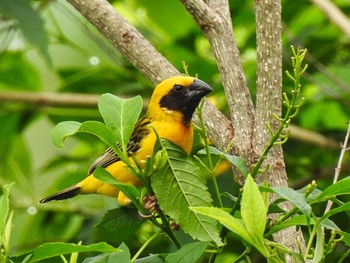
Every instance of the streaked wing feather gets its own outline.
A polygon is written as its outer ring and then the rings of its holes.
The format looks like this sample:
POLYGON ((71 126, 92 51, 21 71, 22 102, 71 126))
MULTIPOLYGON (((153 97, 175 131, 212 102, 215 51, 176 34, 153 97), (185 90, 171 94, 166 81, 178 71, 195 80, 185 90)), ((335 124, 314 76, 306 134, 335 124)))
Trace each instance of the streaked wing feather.
MULTIPOLYGON (((136 125, 131 137, 130 141, 128 142, 127 151, 129 157, 132 153, 136 153, 140 148, 141 142, 143 138, 149 134, 149 129, 147 126, 150 122, 150 121, 146 116, 141 119, 140 119, 136 125)), ((111 147, 109 147, 104 153, 93 162, 88 171, 88 174, 90 174, 99 166, 104 168, 115 162, 120 161, 120 159, 115 153, 111 147)), ((120 144, 118 142, 117 147, 120 148, 120 144)))

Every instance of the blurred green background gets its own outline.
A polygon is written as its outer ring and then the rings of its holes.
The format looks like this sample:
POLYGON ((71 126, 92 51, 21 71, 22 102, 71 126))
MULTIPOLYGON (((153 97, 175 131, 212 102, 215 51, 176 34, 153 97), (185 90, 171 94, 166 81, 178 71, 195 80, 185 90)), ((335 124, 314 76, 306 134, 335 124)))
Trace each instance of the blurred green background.
MULTIPOLYGON (((116 51, 113 46, 65 1, 45 1, 8 0, 0 2, 0 185, 15 182, 11 194, 11 207, 15 211, 11 241, 11 254, 25 251, 45 242, 58 241, 91 243, 99 241, 107 241, 117 246, 123 240, 131 249, 137 249, 153 231, 152 226, 147 223, 133 226, 134 231, 112 233, 93 227, 106 211, 116 207, 116 200, 100 196, 80 196, 70 200, 42 205, 38 205, 38 199, 79 181, 84 178, 90 165, 104 150, 105 146, 92 136, 80 135, 68 139, 62 149, 55 148, 50 139, 50 131, 59 121, 70 120, 82 121, 100 118, 96 107, 56 106, 52 105, 8 102, 4 98, 11 91, 45 93, 45 92, 100 94, 107 92, 126 97, 141 95, 147 101, 153 90, 153 85, 116 51)), ((290 69, 290 44, 308 48, 307 62, 309 66, 303 82, 302 92, 305 99, 305 103, 294 124, 323 135, 340 144, 345 135, 350 111, 350 39, 324 16, 310 1, 299 0, 289 1, 284 0, 283 4, 283 30, 284 70, 290 69)), ((197 74, 215 89, 210 99, 227 115, 228 110, 215 61, 211 53, 209 45, 198 27, 178 0, 130 0, 126 1, 110 1, 121 14, 126 18, 172 63, 183 73, 182 62, 186 62, 192 75, 197 74)), ((290 186, 300 188, 315 179, 321 188, 331 184, 340 151, 339 147, 322 147, 292 138, 284 147, 290 186)), ((239 47, 249 87, 254 99, 256 62, 254 9, 253 1, 236 0, 230 2, 234 34, 239 47)), ((166 251, 171 244, 165 239, 154 241, 148 249, 157 248, 157 252, 166 251)), ((333 1, 346 15, 350 16, 350 2, 346 0, 333 1)), ((223 185, 233 177, 228 170, 220 179, 223 185)), ((345 158, 342 174, 349 175, 349 158, 345 158)), ((339 224, 349 231, 348 218, 338 218, 339 224)), ((284 76, 284 91, 290 90, 291 84, 284 76)), ((221 261, 230 260, 231 254, 223 253, 221 261)), ((241 249, 237 246, 231 250, 233 254, 241 249)))

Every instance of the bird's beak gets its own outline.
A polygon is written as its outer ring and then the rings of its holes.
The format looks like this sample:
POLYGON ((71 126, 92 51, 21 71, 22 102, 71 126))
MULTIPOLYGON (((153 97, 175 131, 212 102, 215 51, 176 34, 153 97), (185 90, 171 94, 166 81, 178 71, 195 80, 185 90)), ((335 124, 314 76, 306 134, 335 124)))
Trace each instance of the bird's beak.
POLYGON ((201 80, 197 79, 195 79, 193 83, 189 86, 189 93, 187 94, 189 99, 192 100, 199 100, 209 93, 213 90, 208 84, 201 80))

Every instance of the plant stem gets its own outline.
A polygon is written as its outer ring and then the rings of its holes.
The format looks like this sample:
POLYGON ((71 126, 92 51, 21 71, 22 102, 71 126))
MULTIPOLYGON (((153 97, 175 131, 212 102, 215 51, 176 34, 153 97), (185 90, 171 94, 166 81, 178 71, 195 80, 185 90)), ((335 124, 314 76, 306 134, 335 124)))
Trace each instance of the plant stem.
POLYGON ((135 262, 140 255, 147 246, 162 232, 159 231, 155 233, 141 246, 141 247, 136 253, 133 258, 132 258, 130 262, 132 263, 135 262))
POLYGON ((178 249, 181 248, 182 245, 174 233, 174 232, 171 227, 168 219, 165 215, 161 209, 159 209, 158 213, 162 221, 162 225, 161 229, 165 232, 174 243, 178 249))
POLYGON ((202 100, 197 112, 200 121, 200 125, 202 137, 204 141, 204 145, 208 159, 209 165, 209 169, 211 173, 212 180, 217 201, 218 201, 219 207, 223 207, 223 205, 219 188, 216 178, 211 156, 210 152, 209 147, 207 132, 204 122, 202 111, 203 106, 204 104, 204 100, 202 100))
POLYGON ((233 262, 233 263, 237 263, 242 261, 242 260, 246 259, 246 256, 250 253, 251 249, 248 247, 247 247, 240 256, 236 258, 233 262))

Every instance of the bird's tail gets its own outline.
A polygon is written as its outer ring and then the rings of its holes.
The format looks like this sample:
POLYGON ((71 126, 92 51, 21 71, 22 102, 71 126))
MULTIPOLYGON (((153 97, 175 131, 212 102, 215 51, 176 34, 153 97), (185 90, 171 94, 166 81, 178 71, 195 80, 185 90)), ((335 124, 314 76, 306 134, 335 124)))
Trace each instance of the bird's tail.
POLYGON ((71 198, 79 194, 80 186, 74 185, 56 193, 47 197, 46 197, 39 201, 39 203, 46 203, 55 200, 63 200, 71 198))

